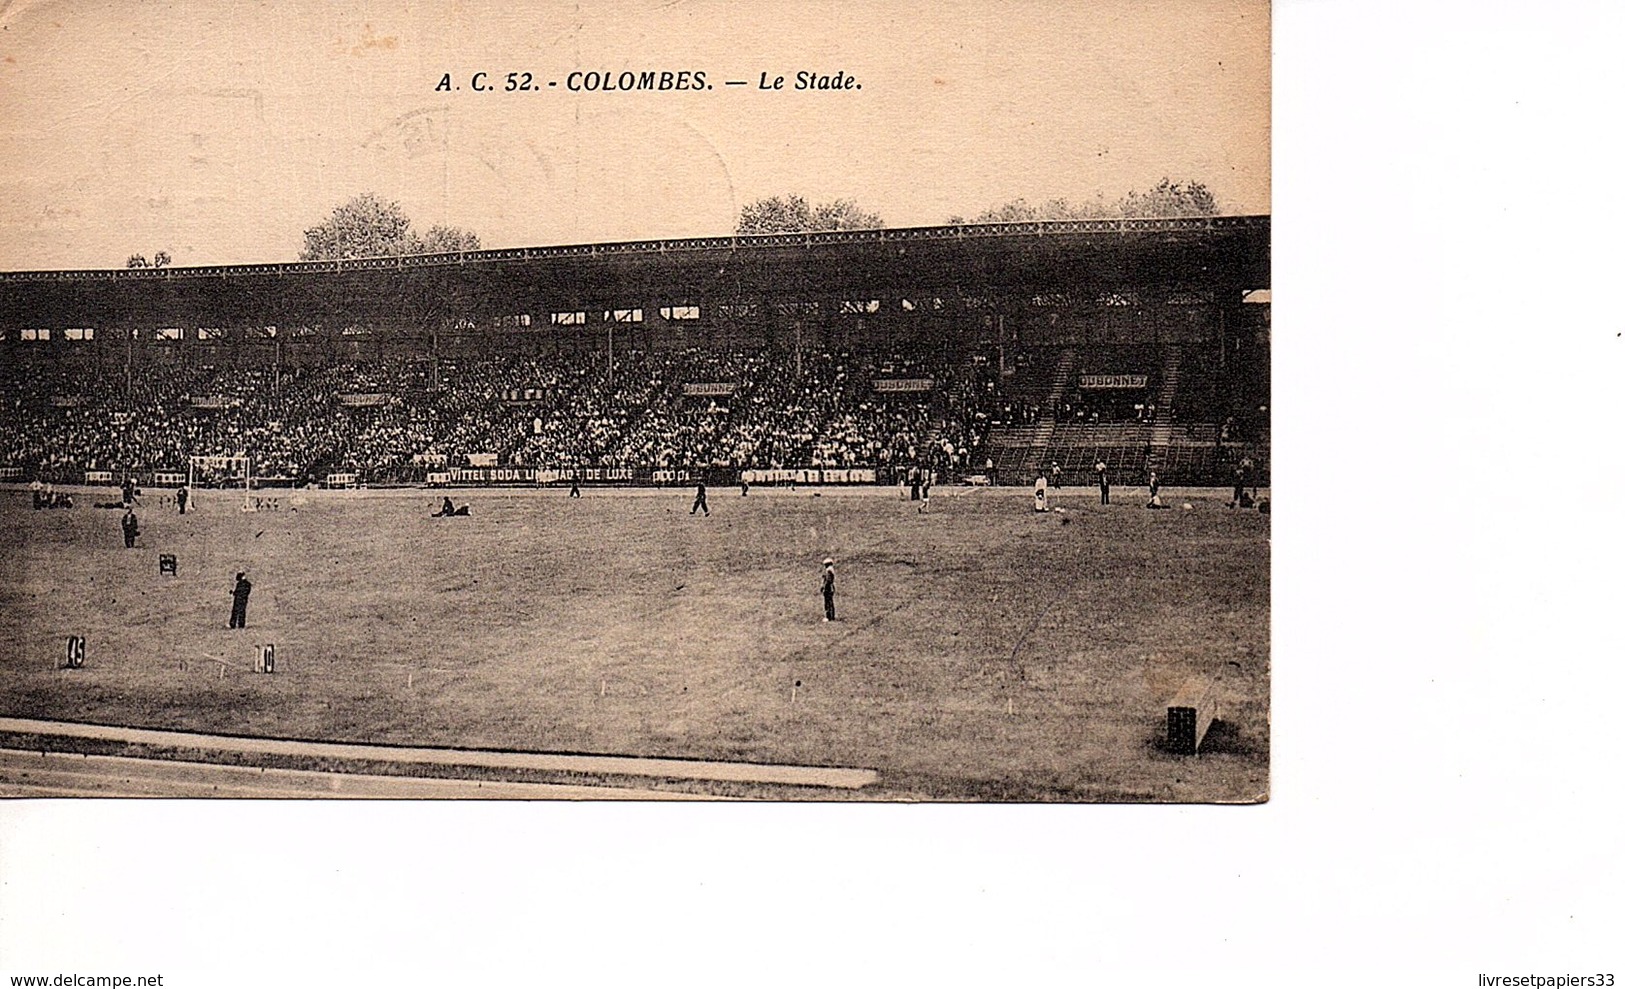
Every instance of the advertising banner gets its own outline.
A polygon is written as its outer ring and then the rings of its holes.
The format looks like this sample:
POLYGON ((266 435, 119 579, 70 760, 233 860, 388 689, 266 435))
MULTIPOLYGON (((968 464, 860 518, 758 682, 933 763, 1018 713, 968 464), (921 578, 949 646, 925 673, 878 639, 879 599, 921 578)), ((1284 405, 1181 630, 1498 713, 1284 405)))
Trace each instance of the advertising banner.
POLYGON ((934 387, 934 379, 928 378, 876 378, 873 382, 874 390, 878 392, 904 393, 913 392, 928 392, 934 387))
POLYGON ((1080 376, 1078 385, 1079 389, 1144 389, 1148 383, 1148 376, 1139 374, 1086 374, 1080 376))
POLYGON ((686 395, 707 396, 732 395, 738 386, 735 382, 690 382, 684 384, 682 392, 686 395))

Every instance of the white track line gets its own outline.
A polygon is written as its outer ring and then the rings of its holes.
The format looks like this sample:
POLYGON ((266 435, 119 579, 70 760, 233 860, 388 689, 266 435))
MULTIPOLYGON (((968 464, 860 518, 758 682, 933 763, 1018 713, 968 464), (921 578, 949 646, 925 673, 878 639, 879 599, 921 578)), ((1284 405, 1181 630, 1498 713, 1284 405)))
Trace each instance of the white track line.
POLYGON ((707 795, 622 787, 430 778, 234 766, 220 764, 107 756, 28 752, 0 748, 0 796, 163 797, 411 799, 687 800, 719 799, 707 795))
POLYGON ((216 751, 435 765, 448 765, 674 779, 857 789, 875 782, 879 778, 875 770, 596 755, 562 755, 522 752, 352 744, 239 737, 0 717, 0 732, 98 739, 137 744, 216 751))

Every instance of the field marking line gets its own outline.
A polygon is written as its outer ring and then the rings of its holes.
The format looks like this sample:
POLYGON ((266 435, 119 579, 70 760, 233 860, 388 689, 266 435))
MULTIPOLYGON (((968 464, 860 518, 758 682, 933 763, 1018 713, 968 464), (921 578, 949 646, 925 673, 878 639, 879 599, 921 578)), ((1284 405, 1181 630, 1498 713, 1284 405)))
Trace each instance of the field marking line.
POLYGON ((581 773, 586 774, 857 789, 875 783, 880 775, 873 769, 787 765, 611 755, 557 754, 501 750, 440 748, 247 737, 5 717, 0 717, 0 732, 91 738, 174 748, 371 761, 581 773))
POLYGON ((1025 668, 1017 665, 1016 658, 1019 651, 1026 639, 1060 599, 1064 596, 1064 592, 1058 590, 1043 607, 1027 624, 1017 637, 1013 645, 1009 656, 1006 661, 1012 671, 1020 674, 1020 679, 1025 680, 1025 668))
POLYGON ((102 796, 119 795, 119 783, 164 795, 196 796, 205 788, 216 788, 222 796, 301 799, 337 797, 357 799, 554 799, 577 800, 730 800, 734 798, 684 792, 612 785, 480 780, 307 770, 272 767, 261 768, 191 761, 117 756, 46 753, 0 748, 0 796, 29 788, 79 791, 102 796))

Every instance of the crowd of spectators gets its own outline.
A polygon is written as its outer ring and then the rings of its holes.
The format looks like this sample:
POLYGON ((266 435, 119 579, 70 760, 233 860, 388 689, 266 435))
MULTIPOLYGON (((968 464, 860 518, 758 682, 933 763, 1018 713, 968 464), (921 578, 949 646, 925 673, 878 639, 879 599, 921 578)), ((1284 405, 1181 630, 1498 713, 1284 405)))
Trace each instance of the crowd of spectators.
POLYGON ((1057 421, 1093 424, 1150 423, 1157 417, 1155 400, 1161 385, 1161 356, 1156 347, 1129 345, 1090 346, 1079 355, 1079 363, 1056 410, 1057 421), (1084 378, 1103 376, 1128 375, 1145 376, 1144 386, 1128 388, 1099 388, 1083 387, 1084 378))
POLYGON ((1060 403, 1056 410, 1056 420, 1063 422, 1098 424, 1125 423, 1150 423, 1156 418, 1156 406, 1148 389, 1082 391, 1060 403))
POLYGON ((1036 424, 1043 416, 1044 410, 1042 403, 1012 398, 998 403, 993 413, 994 424, 1009 426, 1027 426, 1036 424))
POLYGON ((985 357, 805 352, 800 356, 762 352, 690 349, 682 352, 616 352, 613 370, 605 353, 442 358, 398 357, 280 368, 158 362, 128 371, 122 364, 37 362, 0 371, 0 465, 36 470, 185 470, 192 456, 250 456, 255 475, 306 483, 336 472, 353 472, 372 482, 421 480, 427 470, 466 466, 685 468, 930 467, 951 473, 977 462, 997 401, 997 375, 985 357), (930 379, 930 387, 895 391, 876 390, 875 379, 930 379))

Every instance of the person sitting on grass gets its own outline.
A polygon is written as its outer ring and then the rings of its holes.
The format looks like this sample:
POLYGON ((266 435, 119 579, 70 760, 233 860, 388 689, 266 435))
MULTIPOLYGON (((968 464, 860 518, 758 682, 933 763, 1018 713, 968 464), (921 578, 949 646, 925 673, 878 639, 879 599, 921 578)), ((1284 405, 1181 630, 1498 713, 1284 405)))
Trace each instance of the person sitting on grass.
POLYGON ((1156 473, 1151 471, 1148 478, 1148 486, 1150 498, 1145 507, 1149 509, 1164 509, 1168 507, 1160 500, 1160 483, 1156 473))
POLYGON ((440 510, 433 514, 431 518, 456 517, 470 517, 470 510, 469 506, 454 507, 453 502, 449 497, 444 497, 440 510))

